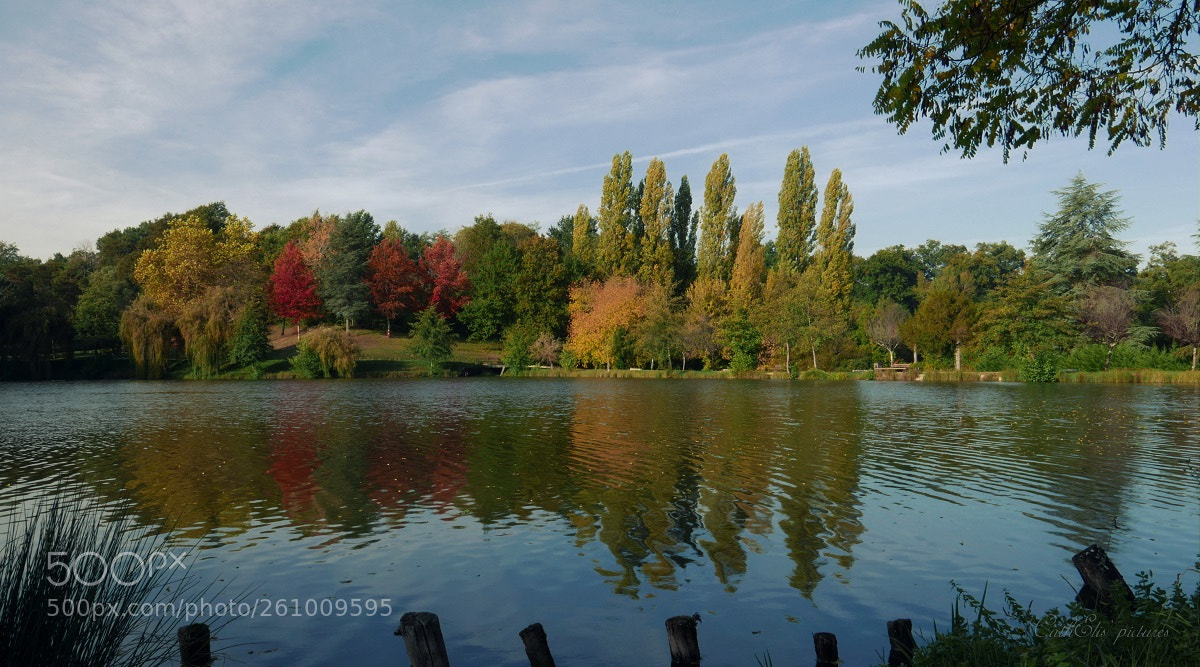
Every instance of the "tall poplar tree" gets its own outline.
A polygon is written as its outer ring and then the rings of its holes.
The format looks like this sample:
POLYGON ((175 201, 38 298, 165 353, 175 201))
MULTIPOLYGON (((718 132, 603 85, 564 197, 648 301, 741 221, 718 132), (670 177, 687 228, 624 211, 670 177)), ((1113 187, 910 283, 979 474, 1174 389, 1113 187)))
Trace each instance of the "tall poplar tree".
POLYGON ((687 288, 696 277, 696 237, 698 218, 693 215, 691 187, 685 174, 681 179, 674 201, 669 238, 674 259, 674 278, 681 291, 687 288))
POLYGON ((848 188, 842 180, 840 169, 833 169, 824 194, 824 205, 821 220, 816 232, 817 250, 814 256, 813 268, 818 271, 822 288, 828 291, 833 300, 847 315, 854 283, 852 269, 855 227, 851 220, 853 202, 848 188))
POLYGON ((572 253, 581 266, 585 275, 591 275, 594 270, 597 238, 595 222, 585 204, 580 204, 573 219, 572 234, 572 253))
POLYGON ((779 196, 777 253, 778 251, 778 265, 790 270, 801 271, 806 267, 813 250, 816 227, 816 211, 818 200, 818 192, 815 182, 815 173, 808 147, 791 151, 788 157, 779 196))
POLYGON ((738 246, 732 273, 730 295, 734 309, 748 309, 762 298, 766 270, 765 265, 765 249, 762 243, 765 220, 763 204, 761 201, 749 206, 743 217, 740 229, 738 246))
POLYGON ((698 277, 728 283, 731 273, 736 240, 730 233, 738 226, 731 219, 737 214, 734 205, 736 186, 727 154, 722 154, 714 163, 706 178, 703 207, 700 213, 700 235, 697 261, 698 277))
POLYGON ((610 173, 604 177, 602 195, 599 211, 599 240, 596 259, 597 268, 600 273, 607 276, 627 273, 629 262, 626 254, 632 243, 630 227, 632 223, 629 206, 633 195, 632 176, 632 156, 628 150, 623 153, 614 155, 610 173))
POLYGON ((640 246, 641 260, 638 274, 644 282, 670 286, 674 277, 673 257, 669 237, 674 201, 673 187, 666 177, 665 166, 661 160, 653 158, 648 166, 641 201, 640 215, 644 232, 640 246))

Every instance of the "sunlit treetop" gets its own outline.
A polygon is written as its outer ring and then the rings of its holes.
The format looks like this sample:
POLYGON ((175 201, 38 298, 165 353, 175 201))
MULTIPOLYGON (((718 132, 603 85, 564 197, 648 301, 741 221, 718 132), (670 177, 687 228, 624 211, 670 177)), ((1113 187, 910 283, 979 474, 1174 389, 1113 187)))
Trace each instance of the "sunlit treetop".
POLYGON ((1012 149, 1027 149, 1056 133, 1066 136, 1087 135, 1091 148, 1102 133, 1111 153, 1125 140, 1140 146, 1165 144, 1169 117, 1173 111, 1196 120, 1200 130, 1200 26, 1200 2, 1193 0, 1063 0, 1051 2, 1012 0, 948 0, 931 13, 915 1, 903 0, 899 21, 881 21, 882 33, 857 52, 861 59, 876 61, 871 70, 883 78, 874 100, 874 112, 886 116, 903 133, 920 117, 932 120, 934 139, 944 140, 943 151, 958 150, 965 157, 973 157, 981 145, 1002 147, 1006 162, 1012 149))

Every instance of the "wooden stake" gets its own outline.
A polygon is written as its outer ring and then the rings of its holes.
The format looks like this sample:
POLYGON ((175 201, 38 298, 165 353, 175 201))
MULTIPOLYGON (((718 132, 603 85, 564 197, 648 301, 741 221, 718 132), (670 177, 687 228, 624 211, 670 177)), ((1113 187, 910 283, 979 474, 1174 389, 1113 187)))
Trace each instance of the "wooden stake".
POLYGON ((913 663, 912 659, 915 648, 915 644, 912 633, 912 623, 910 619, 897 619, 887 622, 887 628, 890 646, 888 661, 889 667, 911 667, 913 663))
POLYGON ((840 661, 839 659, 836 636, 832 633, 824 632, 813 633, 814 646, 817 660, 816 667, 836 667, 840 661))
POLYGON ((1114 591, 1132 604, 1135 599, 1134 594, 1106 553, 1100 546, 1094 544, 1072 556, 1072 561, 1084 581, 1084 585, 1075 598, 1087 608, 1109 611, 1114 603, 1112 596, 1114 591))
POLYGON ((547 636, 541 623, 534 623, 522 630, 519 634, 524 644, 527 657, 532 667, 557 667, 548 646, 547 636))
POLYGON ((696 626, 700 619, 699 613, 688 616, 675 616, 667 619, 666 624, 672 667, 691 667, 698 666, 700 662, 700 653, 698 645, 696 626))
POLYGON ((208 624, 196 623, 180 627, 177 633, 180 649, 181 667, 208 667, 212 664, 211 649, 211 636, 208 624))
POLYGON ((449 662, 437 614, 429 612, 407 612, 402 616, 400 625, 394 634, 403 636, 406 646, 407 655, 412 667, 449 667, 449 662))

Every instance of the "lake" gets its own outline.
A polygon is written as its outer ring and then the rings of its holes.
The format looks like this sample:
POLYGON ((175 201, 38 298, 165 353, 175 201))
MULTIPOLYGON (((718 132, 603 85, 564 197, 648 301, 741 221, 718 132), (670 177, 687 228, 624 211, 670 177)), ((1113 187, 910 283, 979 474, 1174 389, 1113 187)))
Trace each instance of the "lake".
POLYGON ((0 515, 11 521, 31 501, 52 493, 83 493, 110 507, 127 506, 151 529, 173 524, 191 575, 272 602, 297 600, 297 616, 236 619, 213 644, 230 665, 407 664, 402 639, 391 635, 404 611, 437 612, 455 665, 527 665, 518 631, 541 621, 559 665, 668 665, 664 620, 672 615, 700 613, 699 639, 705 666, 750 664, 769 650, 777 665, 812 662, 812 632, 835 632, 846 664, 878 662, 886 651, 886 621, 907 616, 925 633, 947 624, 954 594, 950 581, 1000 607, 1002 588, 1041 611, 1069 601, 1079 580, 1069 557, 1093 542, 1102 544, 1131 583, 1139 570, 1153 570, 1162 586, 1192 566, 1200 553, 1200 388, 1126 385, 475 378, 451 380, 267 382, 125 382, 0 384, 0 515), (343 619, 320 615, 319 600, 388 600, 392 615, 343 619))

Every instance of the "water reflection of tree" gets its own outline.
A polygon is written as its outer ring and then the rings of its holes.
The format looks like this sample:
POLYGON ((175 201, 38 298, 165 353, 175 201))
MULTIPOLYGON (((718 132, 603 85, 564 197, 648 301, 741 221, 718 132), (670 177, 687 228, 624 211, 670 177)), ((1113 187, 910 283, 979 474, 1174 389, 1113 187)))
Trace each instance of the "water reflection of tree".
POLYGON ((673 589, 679 585, 674 572, 704 555, 696 541, 697 529, 702 525, 698 509, 700 494, 697 445, 681 433, 692 412, 689 405, 678 403, 679 392, 650 392, 639 386, 616 383, 604 386, 586 385, 576 393, 570 433, 569 474, 577 486, 571 498, 576 509, 570 517, 576 529, 576 541, 581 547, 594 539, 605 545, 615 558, 617 569, 612 570, 599 563, 595 569, 620 593, 637 597, 643 580, 656 588, 673 589))
POLYGON ((117 443, 100 455, 88 457, 81 462, 83 477, 91 480, 97 495, 114 504, 132 503, 133 509, 146 524, 177 527, 177 535, 187 538, 199 538, 219 529, 223 535, 235 535, 246 531, 252 523, 261 499, 278 497, 269 478, 262 474, 267 465, 267 450, 264 446, 266 426, 262 421, 244 416, 219 420, 212 419, 211 405, 203 400, 182 400, 170 404, 171 415, 146 413, 121 434, 117 443))
POLYGON ((861 435, 863 419, 856 384, 813 385, 805 383, 792 386, 778 435, 781 446, 778 459, 780 522, 789 556, 795 566, 788 583, 810 599, 820 581, 827 556, 845 571, 853 565, 852 548, 860 542, 863 530, 859 494, 861 471, 861 435))

